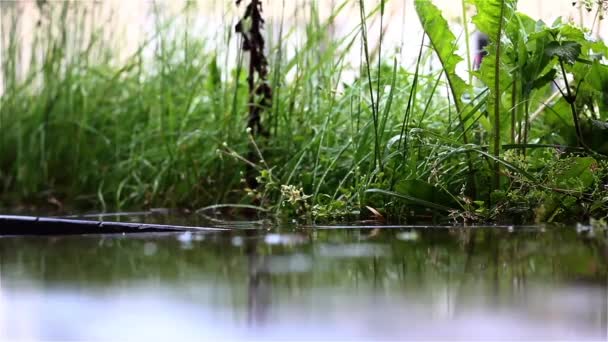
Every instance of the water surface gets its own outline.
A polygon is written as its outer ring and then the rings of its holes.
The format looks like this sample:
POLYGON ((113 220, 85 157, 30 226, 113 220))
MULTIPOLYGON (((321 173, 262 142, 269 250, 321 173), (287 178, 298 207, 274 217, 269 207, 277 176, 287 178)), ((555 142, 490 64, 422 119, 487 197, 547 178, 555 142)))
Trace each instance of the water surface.
POLYGON ((40 237, 0 237, 0 339, 122 340, 245 339, 570 339, 607 339, 607 273, 608 250, 604 231, 588 232, 566 227, 490 228, 349 228, 331 229, 304 228, 240 229, 234 231, 40 237))

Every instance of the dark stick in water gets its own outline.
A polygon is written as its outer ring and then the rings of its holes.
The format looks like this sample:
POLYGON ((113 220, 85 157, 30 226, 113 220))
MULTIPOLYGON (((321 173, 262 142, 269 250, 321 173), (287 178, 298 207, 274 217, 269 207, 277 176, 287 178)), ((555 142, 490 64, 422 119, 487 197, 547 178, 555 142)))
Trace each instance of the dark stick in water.
POLYGON ((0 215, 0 236, 5 235, 68 235, 91 234, 106 234, 139 233, 176 232, 191 231, 207 231, 226 230, 221 228, 192 227, 186 226, 124 222, 90 220, 47 217, 0 215))

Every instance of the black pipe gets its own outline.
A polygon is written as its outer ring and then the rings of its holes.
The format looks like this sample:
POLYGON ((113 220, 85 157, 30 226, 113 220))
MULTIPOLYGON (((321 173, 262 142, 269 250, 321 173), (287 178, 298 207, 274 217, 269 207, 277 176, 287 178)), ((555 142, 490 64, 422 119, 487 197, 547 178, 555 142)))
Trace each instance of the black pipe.
POLYGON ((154 224, 103 221, 94 221, 74 219, 57 218, 26 216, 0 215, 0 236, 5 235, 68 235, 91 234, 111 234, 134 233, 168 232, 199 231, 205 231, 226 230, 219 228, 196 227, 154 224))

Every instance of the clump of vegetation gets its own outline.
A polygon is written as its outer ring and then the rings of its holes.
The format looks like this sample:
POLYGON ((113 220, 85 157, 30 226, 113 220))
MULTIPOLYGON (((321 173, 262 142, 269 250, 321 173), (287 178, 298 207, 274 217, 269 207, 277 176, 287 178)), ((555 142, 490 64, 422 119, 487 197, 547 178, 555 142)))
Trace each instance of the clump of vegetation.
MULTIPOLYGON (((476 11, 471 23, 490 38, 480 70, 472 70, 470 57, 457 55, 459 41, 437 7, 429 0, 415 0, 415 8, 425 31, 414 67, 403 65, 396 55, 382 50, 383 29, 379 30, 378 47, 372 47, 368 24, 377 17, 383 26, 385 0, 368 10, 364 1, 344 1, 326 21, 320 21, 315 1, 299 9, 306 17, 305 37, 294 49, 284 46, 294 31, 284 30, 282 19, 276 39, 264 39, 261 0, 251 0, 237 24, 225 22, 225 32, 238 32, 216 40, 214 49, 207 49, 209 43, 156 12, 157 32, 126 59, 118 57, 104 26, 91 25, 84 19, 96 6, 83 3, 46 3, 31 46, 23 46, 19 31, 24 17, 17 3, 1 3, 2 94, 0 101, 0 188, 4 205, 11 207, 32 203, 68 204, 71 208, 117 209, 159 206, 195 208, 217 204, 255 205, 262 212, 274 212, 279 217, 306 220, 370 219, 396 222, 433 221, 479 222, 483 221, 536 222, 599 219, 608 216, 608 85, 607 46, 601 41, 590 38, 593 31, 559 19, 550 25, 518 12, 516 0, 473 0, 476 11), (358 28, 344 37, 329 38, 329 28, 348 6, 356 6, 360 17, 358 28), (214 51, 229 48, 236 38, 241 49, 235 66, 214 51), (469 77, 465 80, 456 70, 460 62, 467 60, 469 77), (360 51, 361 66, 349 59, 350 51, 360 51), (26 49, 39 52, 25 62, 21 53, 26 49), (351 82, 342 77, 347 71, 356 75, 351 82), (151 60, 144 52, 153 50, 151 60)), ((605 3, 585 1, 601 21, 605 3)), ((189 7, 180 14, 189 18, 189 7)))

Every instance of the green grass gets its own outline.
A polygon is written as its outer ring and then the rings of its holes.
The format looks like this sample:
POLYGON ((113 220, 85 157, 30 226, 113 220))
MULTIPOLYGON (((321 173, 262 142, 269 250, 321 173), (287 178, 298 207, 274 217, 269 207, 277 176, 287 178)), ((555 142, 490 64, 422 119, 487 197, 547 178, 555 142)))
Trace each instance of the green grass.
MULTIPOLYGON (((18 31, 18 20, 27 20, 12 3, 2 3, 1 44, 3 90, 0 103, 0 201, 7 207, 58 201, 75 210, 113 210, 147 207, 182 207, 194 209, 217 204, 253 204, 270 209, 284 217, 324 220, 375 216, 370 207, 391 221, 428 219, 542 221, 605 216, 608 212, 606 152, 603 124, 608 118, 600 90, 606 83, 600 78, 578 83, 580 97, 570 103, 560 96, 552 96, 550 80, 544 76, 570 53, 560 42, 575 41, 582 47, 578 59, 588 61, 590 51, 603 52, 606 46, 580 38, 576 28, 564 24, 555 37, 544 37, 555 53, 549 60, 542 51, 532 63, 516 59, 517 39, 529 39, 525 16, 518 19, 522 27, 507 26, 493 34, 510 43, 488 50, 501 53, 500 59, 490 57, 476 77, 464 82, 455 72, 455 65, 463 59, 455 53, 459 33, 453 34, 427 1, 416 2, 421 19, 436 18, 427 29, 428 39, 420 35, 419 57, 414 65, 406 65, 388 49, 371 45, 371 21, 385 22, 384 1, 371 8, 363 8, 361 1, 344 1, 327 21, 321 21, 315 2, 297 9, 310 18, 299 33, 285 23, 287 18, 281 18, 276 41, 268 42, 269 80, 274 91, 273 104, 262 116, 270 137, 252 137, 245 131, 247 114, 246 52, 241 51, 233 61, 224 52, 237 44, 230 19, 224 21, 224 34, 211 41, 199 37, 174 23, 192 18, 188 7, 175 18, 164 18, 160 9, 153 13, 157 31, 129 57, 120 59, 110 26, 60 18, 80 18, 93 8, 85 3, 48 3, 31 45, 26 47, 18 31), (333 19, 344 14, 353 5, 359 10, 360 21, 355 30, 339 38, 328 34, 333 19), (248 163, 246 157, 253 147, 260 160, 253 168, 259 172, 260 188, 248 190, 244 179, 248 163), (593 139, 578 147, 571 115, 581 119, 593 139), (349 52, 359 50, 362 65, 349 60, 349 52), (19 52, 28 49, 38 54, 26 61, 19 52), (299 34, 296 46, 284 43, 299 34), (344 81, 348 73, 356 73, 355 81, 344 81), (442 68, 428 67, 439 57, 442 68), (542 80, 512 77, 532 74, 542 80), (554 145, 573 147, 563 152, 554 145), (504 77, 505 70, 518 70, 504 77)), ((565 72, 579 80, 593 67, 603 73, 603 62, 576 63, 567 64, 565 72)), ((483 22, 491 13, 482 12, 474 21, 483 22)), ((512 1, 495 1, 505 8, 515 5, 512 1)))

